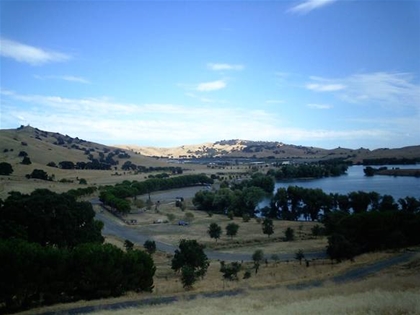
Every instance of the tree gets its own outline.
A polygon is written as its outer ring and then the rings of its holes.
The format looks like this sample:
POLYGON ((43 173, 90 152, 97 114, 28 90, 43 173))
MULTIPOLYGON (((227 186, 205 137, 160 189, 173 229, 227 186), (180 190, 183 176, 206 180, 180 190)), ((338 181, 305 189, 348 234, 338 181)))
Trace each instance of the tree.
POLYGON ((211 223, 209 227, 208 231, 207 231, 210 237, 215 239, 216 241, 220 238, 222 231, 221 227, 216 223, 211 223))
POLYGON ((269 238, 274 232, 274 229, 273 220, 268 218, 265 218, 262 224, 262 229, 263 233, 268 235, 269 238))
POLYGON ((220 272, 224 273, 223 274, 223 278, 231 281, 236 280, 238 280, 238 273, 241 269, 241 264, 238 262, 232 262, 228 264, 227 264, 223 261, 220 262, 221 265, 220 272))
POLYGON ((337 262, 341 262, 344 259, 348 259, 352 260, 358 252, 356 245, 348 240, 345 236, 336 233, 331 235, 328 239, 327 254, 331 259, 335 259, 337 262))
POLYGON ((359 192, 353 192, 349 193, 349 198, 351 206, 353 209, 354 213, 359 213, 366 212, 370 203, 371 203, 371 199, 370 194, 362 191, 357 191, 359 192))
POLYGON ((171 267, 175 272, 182 271, 181 279, 183 282, 185 288, 192 286, 199 277, 204 277, 207 271, 209 264, 207 256, 204 252, 204 246, 200 244, 195 240, 188 240, 182 239, 179 244, 179 249, 175 250, 175 253, 171 263, 171 267))
POLYGON ((231 237, 232 240, 233 236, 236 236, 239 228, 239 225, 238 224, 231 222, 233 223, 229 223, 226 227, 226 235, 231 237))
POLYGON ((29 165, 32 164, 32 163, 29 157, 27 156, 25 156, 22 161, 21 164, 25 165, 29 165))
POLYGON ((130 251, 133 250, 134 246, 134 243, 127 239, 124 242, 124 249, 125 247, 126 251, 130 251))
POLYGON ((0 165, 0 175, 9 175, 13 173, 13 170, 12 165, 6 162, 1 162, 0 165))
POLYGON ((264 258, 264 254, 262 250, 258 249, 260 250, 256 250, 253 254, 252 257, 253 263, 254 261, 255 274, 257 274, 261 263, 264 258))
POLYGON ((288 227, 285 232, 285 241, 293 241, 294 239, 294 230, 292 228, 288 227))
POLYGON ((184 265, 181 269, 181 281, 183 285, 184 288, 189 289, 190 289, 197 279, 194 268, 188 265, 184 265))
POLYGON ((301 265, 302 260, 306 257, 305 256, 302 249, 299 249, 295 254, 295 258, 297 261, 298 259, 301 265))
POLYGON ((150 255, 151 253, 151 255, 156 252, 156 245, 155 241, 151 240, 146 240, 143 246, 150 255))
POLYGON ((1 229, 0 234, 3 238, 22 238, 28 241, 38 243, 44 246, 48 245, 52 246, 73 248, 79 244, 88 242, 103 243, 103 238, 100 232, 104 224, 100 221, 94 221, 95 213, 90 202, 80 202, 76 201, 75 197, 66 193, 62 194, 58 194, 45 189, 37 189, 29 195, 14 192, 5 200, 0 212, 0 226, 9 227, 6 229, 1 229))
POLYGON ((31 174, 29 174, 28 173, 27 178, 34 178, 44 180, 48 180, 49 178, 47 172, 43 171, 45 170, 38 169, 34 169, 31 174))

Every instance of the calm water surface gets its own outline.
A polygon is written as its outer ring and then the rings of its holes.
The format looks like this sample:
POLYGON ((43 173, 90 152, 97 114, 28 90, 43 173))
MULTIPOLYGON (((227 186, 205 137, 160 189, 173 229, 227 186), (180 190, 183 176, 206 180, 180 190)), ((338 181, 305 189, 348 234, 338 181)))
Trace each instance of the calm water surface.
MULTIPOLYGON (((294 186, 294 185, 306 188, 319 188, 328 193, 333 193, 346 194, 353 191, 363 191, 367 192, 374 191, 382 195, 392 195, 395 200, 408 196, 418 198, 420 198, 420 177, 402 176, 390 176, 376 175, 372 177, 365 177, 363 170, 366 166, 352 166, 348 168, 347 175, 318 179, 280 181, 275 183, 275 192, 279 188, 283 187, 294 186)), ((420 169, 420 164, 415 165, 396 165, 386 166, 390 169, 392 168, 411 169, 420 169)), ((372 166, 377 168, 380 166, 372 166)))

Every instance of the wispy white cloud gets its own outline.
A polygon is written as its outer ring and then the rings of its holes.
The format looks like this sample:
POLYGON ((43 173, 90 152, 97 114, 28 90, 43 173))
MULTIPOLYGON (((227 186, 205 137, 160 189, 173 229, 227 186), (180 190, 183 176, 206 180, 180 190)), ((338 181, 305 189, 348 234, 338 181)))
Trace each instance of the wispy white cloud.
POLYGON ((355 103, 368 104, 377 103, 383 106, 391 105, 394 106, 407 106, 415 108, 420 112, 420 84, 414 82, 414 76, 408 73, 398 73, 377 72, 371 73, 355 74, 347 77, 334 79, 315 77, 311 77, 312 82, 305 85, 307 89, 318 92, 331 92, 337 95, 342 100, 351 103, 355 103))
POLYGON ((288 10, 288 12, 300 14, 306 14, 312 11, 333 3, 334 2, 336 2, 336 0, 308 0, 292 7, 288 10))
POLYGON ((309 103, 311 104, 307 104, 307 107, 314 109, 320 109, 322 110, 331 109, 334 107, 331 105, 325 104, 321 104, 309 103))
POLYGON ((196 90, 202 92, 213 91, 223 89, 227 86, 226 82, 223 80, 218 80, 216 81, 215 81, 200 83, 196 86, 196 90))
POLYGON ((268 104, 281 104, 285 102, 286 101, 282 100, 270 99, 271 100, 266 100, 265 103, 268 104))
POLYGON ((48 79, 61 80, 85 84, 90 84, 91 82, 87 79, 82 77, 69 75, 58 76, 54 75, 44 76, 38 75, 34 75, 35 78, 41 80, 50 80, 48 79))
POLYGON ((326 84, 314 83, 310 83, 306 85, 306 87, 307 89, 319 92, 328 92, 342 90, 346 88, 346 86, 342 84, 326 84))
POLYGON ((11 58, 19 62, 26 63, 34 66, 54 62, 62 62, 71 59, 70 55, 63 53, 31 46, 11 40, 3 38, 0 38, 0 56, 11 58))
POLYGON ((244 66, 240 64, 235 64, 217 63, 210 63, 206 66, 211 70, 215 71, 232 70, 237 70, 237 71, 245 69, 244 68, 244 66))
POLYGON ((199 102, 208 103, 212 103, 225 104, 228 102, 225 100, 210 98, 205 97, 201 96, 203 94, 196 94, 188 92, 184 94, 189 97, 201 101, 199 102))

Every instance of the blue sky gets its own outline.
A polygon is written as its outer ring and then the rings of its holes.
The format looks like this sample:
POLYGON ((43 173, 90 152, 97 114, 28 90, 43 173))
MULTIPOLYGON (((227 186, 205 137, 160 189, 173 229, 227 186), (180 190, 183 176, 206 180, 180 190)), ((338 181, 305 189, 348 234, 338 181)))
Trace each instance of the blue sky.
POLYGON ((22 124, 106 144, 130 144, 160 146, 164 147, 232 139, 279 141, 286 143, 331 148, 339 147, 358 148, 400 147, 420 144, 420 1, 305 0, 301 1, 189 1, 2 1, 0 8, 1 96, 1 129, 16 128, 22 124))

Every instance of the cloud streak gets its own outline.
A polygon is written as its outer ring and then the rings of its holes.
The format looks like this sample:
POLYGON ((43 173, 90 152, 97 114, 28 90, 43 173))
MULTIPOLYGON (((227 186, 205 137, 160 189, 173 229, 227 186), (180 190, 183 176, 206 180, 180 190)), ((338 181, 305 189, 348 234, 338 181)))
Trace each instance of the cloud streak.
POLYGON ((25 63, 35 66, 43 65, 43 64, 55 62, 62 62, 71 59, 70 55, 63 53, 49 50, 45 50, 37 47, 31 46, 24 44, 11 40, 3 38, 0 38, 0 55, 4 57, 11 58, 18 62, 25 63))
POLYGON ((217 63, 210 63, 206 66, 211 70, 215 71, 232 70, 237 70, 235 71, 243 70, 244 68, 244 66, 239 64, 235 64, 217 63))
POLYGON ((307 107, 314 109, 326 110, 327 109, 332 109, 333 107, 332 105, 324 104, 319 104, 309 103, 311 104, 307 104, 307 107))
POLYGON ((325 84, 313 83, 309 83, 311 84, 307 84, 306 87, 307 89, 319 92, 328 92, 342 90, 346 88, 346 86, 342 84, 325 84))
POLYGON ((308 0, 301 3, 290 8, 288 11, 289 12, 303 15, 308 13, 312 11, 333 3, 337 1, 335 0, 308 0))
POLYGON ((223 89, 227 86, 226 82, 223 80, 219 80, 215 81, 200 83, 196 86, 196 90, 201 92, 205 92, 218 90, 223 89))
POLYGON ((340 99, 348 103, 371 104, 376 103, 385 106, 401 106, 415 108, 420 114, 420 85, 414 82, 413 75, 406 73, 374 72, 376 73, 369 73, 355 74, 347 77, 334 79, 317 77, 311 77, 312 82, 305 85, 306 89, 317 92, 327 92, 334 93, 340 99))
POLYGON ((57 80, 61 80, 78 83, 86 84, 90 84, 91 82, 88 80, 82 77, 69 75, 57 76, 56 75, 46 76, 34 75, 35 78, 41 80, 47 80, 52 79, 57 80))

